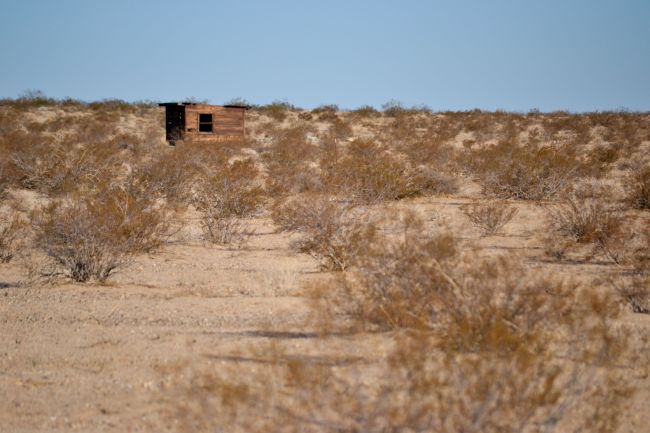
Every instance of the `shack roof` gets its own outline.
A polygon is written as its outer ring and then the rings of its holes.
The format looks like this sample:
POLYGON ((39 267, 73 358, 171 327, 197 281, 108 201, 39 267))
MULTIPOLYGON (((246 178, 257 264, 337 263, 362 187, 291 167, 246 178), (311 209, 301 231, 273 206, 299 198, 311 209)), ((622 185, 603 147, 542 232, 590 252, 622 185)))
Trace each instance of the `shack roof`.
POLYGON ((158 106, 166 106, 164 107, 171 106, 194 106, 198 105, 209 106, 219 107, 232 108, 238 108, 247 110, 251 108, 250 106, 241 104, 237 104, 217 105, 207 104, 192 102, 167 102, 163 103, 159 103, 158 106))

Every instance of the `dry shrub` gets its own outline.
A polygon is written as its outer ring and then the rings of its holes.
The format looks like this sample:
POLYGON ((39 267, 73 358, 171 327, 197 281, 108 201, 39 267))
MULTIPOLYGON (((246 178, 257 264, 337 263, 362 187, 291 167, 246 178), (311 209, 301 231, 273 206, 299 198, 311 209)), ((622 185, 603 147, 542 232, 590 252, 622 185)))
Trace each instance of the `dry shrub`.
POLYGON ((531 200, 539 200, 548 199, 564 189, 570 187, 573 180, 580 174, 581 164, 574 151, 568 146, 537 146, 527 145, 523 146, 509 141, 501 141, 500 143, 477 151, 474 155, 474 169, 485 193, 503 198, 531 200))
POLYGON ((40 136, 36 134, 18 132, 5 137, 0 144, 0 148, 5 147, 8 157, 5 168, 9 181, 16 187, 36 190, 49 195, 58 195, 67 193, 77 188, 81 184, 91 185, 106 177, 114 177, 119 165, 117 156, 120 151, 116 144, 110 145, 105 142, 92 142, 84 144, 77 143, 77 139, 64 143, 58 143, 47 137, 40 136))
POLYGON ((420 114, 431 114, 431 109, 424 105, 408 107, 404 107, 400 101, 395 100, 391 100, 382 105, 383 114, 388 117, 392 117, 396 118, 404 116, 409 116, 420 114))
POLYGON ((339 192, 361 203, 371 203, 379 201, 389 201, 414 196, 428 192, 441 192, 453 189, 454 182, 448 177, 436 174, 424 168, 418 169, 414 168, 401 158, 397 157, 373 142, 361 140, 354 140, 348 147, 344 154, 335 143, 323 153, 321 160, 321 167, 324 187, 333 192, 339 192))
POLYGON ((277 122, 281 122, 285 120, 289 112, 294 110, 297 108, 292 105, 286 102, 280 101, 275 101, 269 104, 257 107, 256 109, 259 113, 270 117, 277 122))
POLYGON ((195 207, 201 214, 201 225, 206 239, 217 244, 242 244, 250 233, 240 219, 253 215, 261 204, 264 197, 262 188, 257 185, 259 172, 252 160, 246 159, 224 164, 218 173, 202 180, 193 200, 195 207))
POLYGON ((619 261, 612 247, 621 241, 623 224, 623 219, 619 212, 607 205, 600 199, 579 198, 574 195, 568 195, 560 204, 550 207, 548 213, 551 231, 577 244, 594 244, 594 252, 599 251, 603 252, 615 261, 619 261))
POLYGON ((371 106, 367 105, 363 105, 352 111, 352 115, 356 118, 375 118, 381 116, 381 112, 371 106))
POLYGON ((313 165, 317 149, 306 140, 309 129, 302 127, 296 127, 283 130, 273 131, 271 145, 263 151, 262 157, 267 169, 266 187, 271 195, 283 195, 318 190, 320 186, 317 174, 313 165))
POLYGON ((170 148, 162 150, 160 154, 134 168, 126 182, 134 195, 143 195, 164 198, 168 205, 178 207, 184 206, 190 202, 192 185, 198 174, 196 165, 187 154, 181 152, 187 149, 170 148))
POLYGON ((485 236, 493 235, 500 231, 506 224, 510 222, 517 213, 517 209, 513 207, 506 202, 502 201, 490 201, 488 202, 477 202, 462 206, 461 210, 482 233, 485 236))
POLYGON ((339 121, 338 113, 339 109, 337 105, 332 104, 328 105, 322 105, 315 108, 311 110, 311 114, 316 115, 318 121, 332 122, 339 121))
POLYGON ((92 278, 103 282, 117 269, 129 263, 135 255, 151 251, 160 246, 169 235, 168 213, 153 201, 135 197, 125 190, 114 190, 106 188, 95 192, 77 193, 55 201, 32 215, 32 223, 36 233, 35 245, 47 255, 64 274, 76 281, 83 282, 92 278))
POLYGON ((624 179, 624 185, 627 195, 626 200, 634 209, 650 209, 650 166, 645 165, 636 169, 624 179))
POLYGON ((296 241, 292 243, 292 247, 298 251, 315 257, 321 265, 322 269, 332 271, 341 271, 347 269, 356 257, 375 236, 376 225, 365 220, 366 218, 354 212, 354 208, 334 202, 324 196, 312 196, 295 198, 276 204, 272 212, 273 219, 280 230, 296 231, 302 236, 296 241))
POLYGON ((23 230, 26 225, 24 220, 18 212, 0 212, 0 263, 7 263, 14 257, 18 250, 20 245, 20 241, 24 235, 23 230))
POLYGON ((205 239, 213 243, 221 245, 232 245, 238 248, 243 248, 246 244, 253 231, 240 218, 229 216, 223 216, 217 208, 211 208, 204 211, 201 218, 201 227, 203 231, 205 239))
POLYGON ((620 144, 607 144, 601 144, 596 146, 588 153, 587 158, 590 166, 595 168, 602 173, 608 171, 615 162, 617 162, 623 149, 620 144))
MULTIPOLYGON (((487 260, 459 255, 454 240, 443 234, 422 238, 422 223, 407 215, 399 235, 376 240, 377 245, 335 285, 326 283, 319 296, 333 298, 343 312, 358 318, 363 328, 392 330, 381 335, 346 336, 350 351, 362 357, 292 355, 289 349, 265 350, 261 356, 247 358, 251 363, 236 365, 246 373, 220 364, 220 372, 184 371, 170 391, 183 402, 174 404, 173 416, 190 429, 242 431, 323 432, 486 432, 491 433, 587 431, 601 433, 615 432, 619 424, 621 411, 632 391, 631 385, 617 366, 625 361, 626 333, 611 326, 617 310, 606 296, 525 271, 505 259, 487 260), (362 339, 386 339, 386 350, 363 350, 362 339)), ((333 316, 325 331, 330 331, 339 318, 333 316)))
POLYGON ((455 194, 459 189, 458 178, 443 170, 438 169, 433 165, 422 165, 415 168, 413 174, 413 183, 415 187, 417 195, 428 193, 437 194, 455 194))
POLYGON ((646 221, 641 227, 628 223, 618 247, 623 251, 615 251, 615 257, 623 270, 613 277, 610 282, 621 301, 632 309, 636 313, 650 314, 650 221, 646 221))

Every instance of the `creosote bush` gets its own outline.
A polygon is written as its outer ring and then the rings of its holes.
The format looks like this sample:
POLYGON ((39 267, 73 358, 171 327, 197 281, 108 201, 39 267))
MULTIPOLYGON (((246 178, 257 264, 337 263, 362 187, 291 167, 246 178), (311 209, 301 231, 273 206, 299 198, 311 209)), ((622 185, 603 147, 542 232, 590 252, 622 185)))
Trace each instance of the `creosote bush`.
POLYGON ((32 223, 36 233, 35 245, 47 255, 64 274, 76 281, 84 282, 90 279, 104 281, 117 269, 129 263, 135 255, 151 251, 161 246, 169 234, 169 227, 166 210, 158 206, 155 202, 132 196, 128 191, 122 190, 102 189, 95 192, 80 192, 54 201, 32 215, 32 223))
POLYGON ((499 201, 484 202, 486 203, 477 202, 462 206, 461 209, 474 225, 481 230, 482 234, 486 236, 495 234, 501 230, 505 225, 513 219, 517 212, 517 209, 511 206, 507 202, 499 201))

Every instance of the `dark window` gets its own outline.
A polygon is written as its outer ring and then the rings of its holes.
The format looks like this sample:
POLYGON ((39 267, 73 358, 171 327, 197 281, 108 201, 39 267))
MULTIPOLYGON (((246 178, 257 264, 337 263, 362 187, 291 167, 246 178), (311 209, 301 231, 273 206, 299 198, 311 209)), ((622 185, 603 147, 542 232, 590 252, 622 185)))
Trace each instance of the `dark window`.
POLYGON ((212 114, 208 113, 202 113, 200 114, 199 115, 199 132, 208 133, 212 133, 213 131, 213 125, 212 114))

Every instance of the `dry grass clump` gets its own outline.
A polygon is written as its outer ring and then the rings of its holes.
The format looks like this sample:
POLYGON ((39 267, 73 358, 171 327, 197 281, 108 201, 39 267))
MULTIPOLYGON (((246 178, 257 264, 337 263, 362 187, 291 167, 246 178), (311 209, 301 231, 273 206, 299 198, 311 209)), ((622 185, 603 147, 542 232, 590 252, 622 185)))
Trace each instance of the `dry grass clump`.
POLYGON ((498 144, 475 151, 473 164, 475 172, 486 194, 504 198, 530 200, 542 200, 551 198, 557 193, 568 188, 576 177, 580 174, 581 164, 573 149, 567 146, 544 146, 520 145, 507 141, 503 141, 498 144))
POLYGON ((324 332, 332 331, 341 311, 358 319, 362 329, 389 329, 390 333, 345 337, 362 357, 349 359, 332 356, 295 356, 285 349, 266 350, 255 366, 238 375, 233 370, 182 375, 191 379, 172 388, 175 395, 183 395, 183 403, 174 403, 173 416, 192 428, 252 431, 377 432, 471 432, 586 431, 604 433, 617 431, 621 410, 633 388, 620 370, 611 366, 625 364, 626 335, 612 326, 617 310, 609 299, 589 290, 527 272, 506 259, 486 260, 460 255, 455 241, 445 234, 422 237, 422 222, 407 214, 397 235, 374 239, 375 246, 362 253, 357 263, 337 282, 325 283, 319 294, 338 304, 331 321, 323 321, 324 332), (385 351, 370 350, 367 358, 361 344, 356 346, 355 339, 385 338, 385 351))
POLYGON ((107 188, 94 192, 76 193, 55 201, 32 214, 32 224, 35 231, 35 244, 39 250, 43 251, 64 274, 76 281, 84 282, 90 279, 104 281, 117 269, 129 263, 133 256, 158 248, 169 235, 169 227, 166 210, 152 201, 134 197, 128 191, 107 188))
POLYGON ((292 243, 292 247, 297 251, 311 255, 319 261, 322 269, 330 271, 342 271, 348 268, 354 260, 375 236, 376 232, 376 224, 369 221, 351 206, 337 203, 324 196, 302 196, 278 203, 273 207, 272 216, 274 221, 281 231, 294 231, 300 234, 300 238, 292 243))
POLYGON ((475 202, 461 207, 462 211, 481 232, 485 236, 493 235, 499 232, 506 224, 510 222, 517 213, 517 209, 506 202, 502 201, 491 201, 487 202, 475 202))
POLYGON ((250 233, 239 219, 252 216, 264 200, 264 191, 258 184, 258 179, 259 172, 252 160, 237 160, 231 163, 225 163, 216 174, 203 178, 193 200, 193 204, 201 214, 201 226, 207 240, 219 244, 241 244, 250 233))

